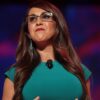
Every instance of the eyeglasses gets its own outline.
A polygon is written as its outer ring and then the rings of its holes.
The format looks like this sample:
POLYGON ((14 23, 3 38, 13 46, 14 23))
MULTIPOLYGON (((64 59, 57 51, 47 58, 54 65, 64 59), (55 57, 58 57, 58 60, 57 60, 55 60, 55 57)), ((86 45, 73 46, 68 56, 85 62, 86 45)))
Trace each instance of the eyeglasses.
POLYGON ((48 21, 53 21, 53 13, 49 12, 44 12, 39 16, 34 14, 30 15, 28 15, 28 22, 31 23, 35 23, 37 21, 38 17, 43 21, 50 22, 48 21))

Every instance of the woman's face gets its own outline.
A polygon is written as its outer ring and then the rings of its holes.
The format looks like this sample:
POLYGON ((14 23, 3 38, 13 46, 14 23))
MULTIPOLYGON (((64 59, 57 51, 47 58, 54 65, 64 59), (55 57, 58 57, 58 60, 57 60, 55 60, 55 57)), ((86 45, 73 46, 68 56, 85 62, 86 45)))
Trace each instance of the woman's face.
POLYGON ((31 8, 28 14, 28 29, 30 36, 34 42, 46 42, 50 40, 56 33, 56 23, 53 19, 53 14, 44 10, 40 8, 31 8))

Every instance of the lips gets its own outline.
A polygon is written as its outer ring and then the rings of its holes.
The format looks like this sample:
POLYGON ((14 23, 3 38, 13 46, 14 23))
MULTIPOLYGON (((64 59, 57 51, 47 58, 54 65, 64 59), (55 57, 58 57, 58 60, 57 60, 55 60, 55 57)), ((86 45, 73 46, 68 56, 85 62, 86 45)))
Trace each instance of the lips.
POLYGON ((38 28, 34 31, 38 32, 36 31, 44 31, 46 29, 41 28, 38 28))

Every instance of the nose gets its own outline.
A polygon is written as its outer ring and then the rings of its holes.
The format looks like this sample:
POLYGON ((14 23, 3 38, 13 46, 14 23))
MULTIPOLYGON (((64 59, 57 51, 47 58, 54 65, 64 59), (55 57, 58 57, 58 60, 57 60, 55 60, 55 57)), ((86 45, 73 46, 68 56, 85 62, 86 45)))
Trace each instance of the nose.
POLYGON ((38 17, 37 16, 36 25, 42 25, 43 24, 41 19, 42 18, 38 17))

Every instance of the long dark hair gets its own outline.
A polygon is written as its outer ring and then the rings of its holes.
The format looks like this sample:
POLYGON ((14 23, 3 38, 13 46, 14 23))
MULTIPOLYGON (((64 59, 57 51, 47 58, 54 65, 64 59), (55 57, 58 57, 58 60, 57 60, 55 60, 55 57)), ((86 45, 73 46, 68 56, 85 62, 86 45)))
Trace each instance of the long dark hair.
MULTIPOLYGON (((56 60, 60 62, 64 67, 67 70, 77 76, 80 80, 82 84, 84 92, 83 95, 83 100, 84 100, 88 97, 87 86, 86 88, 86 83, 81 66, 80 60, 79 59, 74 49, 71 41, 69 35, 70 35, 68 29, 66 22, 62 14, 59 9, 50 3, 46 1, 42 0, 40 2, 40 0, 38 1, 34 1, 30 3, 28 10, 26 14, 27 15, 29 11, 32 7, 37 7, 45 10, 48 11, 52 12, 54 14, 55 20, 57 24, 57 35, 53 37, 53 43, 52 43, 54 48, 54 52, 56 60)), ((19 37, 19 42, 16 54, 16 62, 14 66, 16 67, 16 71, 15 75, 14 86, 15 93, 13 99, 14 100, 21 100, 23 99, 22 92, 25 82, 28 80, 31 75, 32 72, 40 62, 41 61, 40 56, 36 50, 36 47, 34 42, 29 38, 27 34, 28 34, 28 27, 27 18, 25 18, 22 24, 20 38, 19 37), (32 48, 30 47, 31 45, 32 47, 32 48)))

